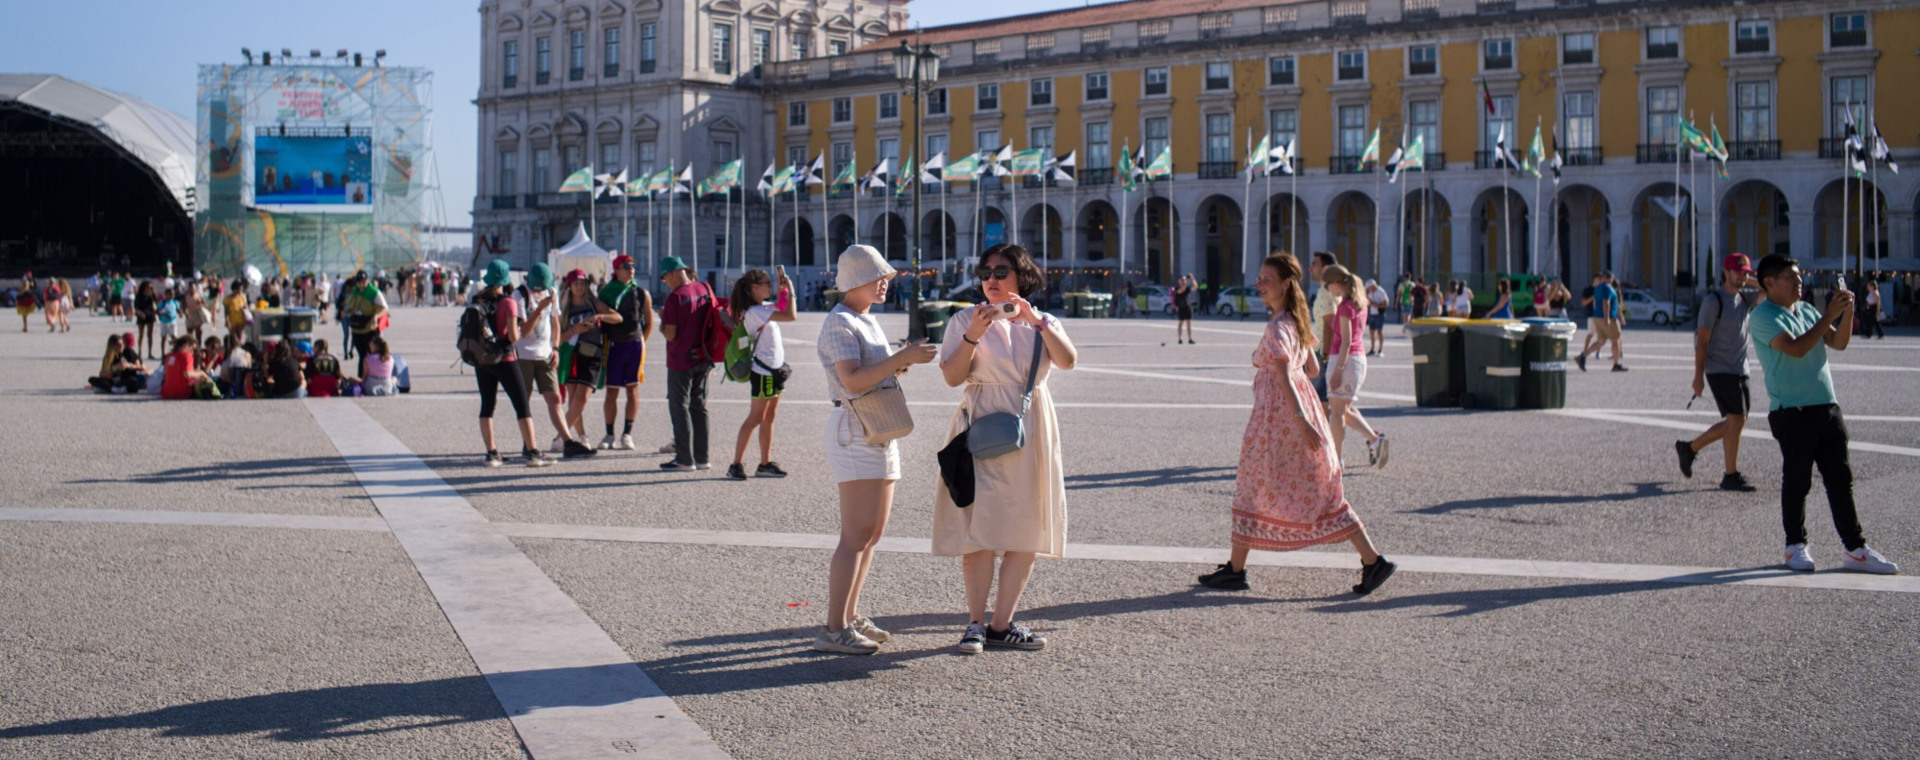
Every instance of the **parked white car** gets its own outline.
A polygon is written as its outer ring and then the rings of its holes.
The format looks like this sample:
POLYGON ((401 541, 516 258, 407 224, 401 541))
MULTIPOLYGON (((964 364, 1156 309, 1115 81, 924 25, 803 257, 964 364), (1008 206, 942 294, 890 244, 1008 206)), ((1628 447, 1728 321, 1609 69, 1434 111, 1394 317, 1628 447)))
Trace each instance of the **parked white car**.
POLYGON ((1668 325, 1677 321, 1683 323, 1691 318, 1690 307, 1683 303, 1658 299, 1651 291, 1643 289, 1623 289, 1622 294, 1622 314, 1624 322, 1649 321, 1656 325, 1668 325))
POLYGON ((1137 305, 1139 296, 1144 295, 1146 299, 1145 313, 1158 313, 1170 316, 1174 314, 1174 310, 1170 293, 1165 287, 1155 284, 1134 284, 1133 289, 1137 305))

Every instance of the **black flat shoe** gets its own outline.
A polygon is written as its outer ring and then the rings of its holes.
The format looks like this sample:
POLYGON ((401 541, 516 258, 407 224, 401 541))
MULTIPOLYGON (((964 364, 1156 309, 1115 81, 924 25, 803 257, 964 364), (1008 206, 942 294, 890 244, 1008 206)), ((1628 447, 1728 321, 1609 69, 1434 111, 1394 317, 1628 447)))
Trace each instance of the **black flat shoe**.
POLYGON ((1249 590, 1249 585, 1246 579, 1246 570, 1234 571, 1229 564, 1221 564, 1211 573, 1197 577, 1199 583, 1207 587, 1226 590, 1249 590))
POLYGON ((1364 596, 1369 594, 1384 584, 1393 574, 1398 567, 1380 555, 1374 564, 1368 565, 1363 565, 1361 582, 1353 587, 1354 593, 1364 596))

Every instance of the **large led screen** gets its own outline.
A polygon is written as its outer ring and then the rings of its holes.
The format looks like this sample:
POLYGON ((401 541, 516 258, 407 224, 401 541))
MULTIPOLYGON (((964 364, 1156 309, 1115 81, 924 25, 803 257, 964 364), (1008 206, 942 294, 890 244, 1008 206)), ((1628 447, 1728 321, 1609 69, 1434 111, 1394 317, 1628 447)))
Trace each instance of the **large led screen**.
POLYGON ((255 206, 354 207, 363 212, 371 204, 372 146, 368 136, 287 136, 262 134, 256 137, 254 146, 255 176, 253 197, 255 206))

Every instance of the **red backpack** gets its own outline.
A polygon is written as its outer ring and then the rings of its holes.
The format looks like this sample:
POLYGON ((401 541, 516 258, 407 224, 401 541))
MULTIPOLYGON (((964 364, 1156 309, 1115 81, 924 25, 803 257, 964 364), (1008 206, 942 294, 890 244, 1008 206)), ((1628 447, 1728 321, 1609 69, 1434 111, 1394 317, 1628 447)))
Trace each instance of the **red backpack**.
POLYGON ((727 345, 731 338, 734 326, 731 317, 729 299, 719 297, 713 294, 712 289, 708 286, 706 296, 710 304, 707 316, 702 327, 702 332, 699 349, 707 362, 724 365, 727 345))

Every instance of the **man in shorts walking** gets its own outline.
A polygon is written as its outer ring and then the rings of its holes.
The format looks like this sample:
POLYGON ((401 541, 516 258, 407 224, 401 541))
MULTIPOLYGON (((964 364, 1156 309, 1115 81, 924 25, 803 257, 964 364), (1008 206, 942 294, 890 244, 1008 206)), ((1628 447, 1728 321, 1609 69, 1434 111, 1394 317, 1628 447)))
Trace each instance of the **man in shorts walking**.
POLYGON ((612 280, 600 290, 599 299, 621 317, 621 321, 602 326, 607 352, 604 366, 606 394, 603 408, 606 435, 599 446, 604 449, 634 450, 632 430, 637 417, 637 386, 643 381, 644 341, 651 334, 652 322, 651 295, 634 283, 634 258, 625 254, 615 257, 612 280), (616 440, 614 426, 622 395, 627 404, 622 431, 616 440))
POLYGON ((1800 298, 1803 277, 1795 260, 1776 253, 1762 259, 1756 273, 1765 298, 1751 312, 1750 331, 1754 349, 1763 370, 1769 402, 1768 423, 1783 455, 1782 516, 1786 537, 1786 566, 1795 571, 1814 571, 1805 528, 1805 506, 1815 466, 1820 469, 1834 523, 1846 551, 1841 564, 1842 570, 1895 575, 1899 568, 1867 545, 1855 508, 1847 431, 1834 389, 1826 350, 1844 351, 1848 346, 1853 326, 1854 295, 1840 289, 1822 312, 1800 298))
POLYGON ((1692 478, 1694 461, 1700 451, 1718 440, 1722 444, 1726 470, 1719 487, 1723 490, 1749 492, 1757 490, 1740 472, 1738 466, 1739 447, 1750 407, 1749 378, 1746 365, 1749 339, 1748 315, 1759 299, 1758 291, 1747 290, 1753 270, 1747 256, 1735 252, 1724 259, 1722 288, 1709 293, 1702 301, 1697 323, 1694 357, 1693 398, 1710 389, 1722 419, 1693 440, 1675 442, 1680 468, 1685 477, 1692 478))
POLYGON ((1590 327, 1591 350, 1585 347, 1576 358, 1576 363, 1582 372, 1587 370, 1587 357, 1590 353, 1597 356, 1602 349, 1610 344, 1613 372, 1624 372, 1628 370, 1622 363, 1620 298, 1611 272, 1603 270, 1595 279, 1589 323, 1590 327))

